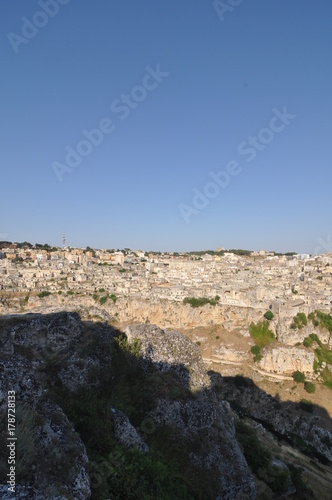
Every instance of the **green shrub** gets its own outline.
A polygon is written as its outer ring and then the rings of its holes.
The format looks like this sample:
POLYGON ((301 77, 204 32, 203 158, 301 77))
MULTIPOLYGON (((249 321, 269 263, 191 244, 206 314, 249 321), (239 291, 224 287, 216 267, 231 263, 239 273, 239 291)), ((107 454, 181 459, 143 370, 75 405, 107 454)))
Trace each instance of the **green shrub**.
POLYGON ((137 357, 140 355, 141 347, 141 342, 138 338, 134 338, 131 344, 130 343, 129 351, 131 355, 137 357))
POLYGON ((296 328, 301 329, 305 326, 307 325, 307 318, 305 314, 306 313, 298 313, 293 319, 293 324, 292 322, 291 329, 294 322, 296 328))
POLYGON ((322 365, 323 362, 326 362, 328 364, 332 364, 332 350, 328 348, 330 347, 327 345, 325 345, 321 343, 319 339, 318 340, 319 347, 315 349, 315 352, 317 356, 319 364, 322 365))
POLYGON ((298 315, 297 315, 302 323, 304 324, 302 325, 307 325, 307 318, 305 313, 298 313, 298 315))
POLYGON ((252 346, 250 350, 253 355, 254 353, 254 362, 259 362, 263 357, 263 356, 260 352, 260 347, 257 345, 253 346, 252 346))
POLYGON ((316 334, 312 333, 313 334, 309 334, 311 335, 309 336, 311 340, 317 342, 318 344, 318 345, 322 346, 322 344, 319 338, 316 334))
POLYGON ((104 288, 100 288, 98 291, 100 292, 98 293, 104 293, 105 291, 105 289, 104 288))
POLYGON ((274 334, 273 333, 268 327, 268 323, 269 322, 266 321, 262 322, 258 322, 257 324, 251 323, 249 330, 250 335, 255 341, 256 345, 262 348, 264 347, 275 340, 274 334))
POLYGON ((327 369, 329 368, 325 367, 321 374, 324 384, 324 386, 329 387, 327 388, 332 389, 332 373, 327 369))
POLYGON ((298 383, 304 383, 305 381, 305 377, 304 373, 299 371, 295 371, 292 376, 293 376, 293 380, 298 383))
POLYGON ((314 393, 316 389, 315 385, 311 382, 305 382, 304 386, 305 390, 309 393, 314 393))
POLYGON ((115 304, 117 300, 117 297, 113 294, 112 293, 109 297, 114 303, 115 304))
POLYGON ((101 297, 99 300, 100 304, 102 305, 106 303, 108 298, 107 294, 106 296, 101 297))
POLYGON ((331 334, 332 332, 332 318, 331 314, 327 314, 322 312, 316 309, 315 314, 317 317, 317 319, 313 320, 314 327, 315 326, 319 326, 317 325, 320 324, 321 327, 327 329, 331 334), (319 322, 317 323, 319 324, 315 325, 314 321, 319 322))
POLYGON ((273 311, 268 310, 264 315, 264 316, 268 321, 272 320, 274 316, 272 312, 273 311))
POLYGON ((190 306, 194 308, 201 307, 207 304, 214 306, 219 302, 220 298, 217 294, 215 298, 199 297, 201 298, 190 297, 186 297, 183 299, 183 303, 186 304, 190 304, 190 306))
POLYGON ((308 348, 312 346, 311 345, 313 341, 310 337, 305 337, 304 342, 303 340, 303 345, 308 348))
POLYGON ((74 291, 70 290, 68 290, 67 293, 67 295, 74 295, 74 291))
POLYGON ((245 457, 249 465, 253 472, 257 473, 259 469, 265 469, 271 460, 271 455, 269 451, 262 446, 260 442, 254 429, 247 425, 243 421, 239 420, 236 423, 236 436, 243 448, 245 457))
POLYGON ((48 296, 51 295, 51 292, 47 291, 43 291, 39 293, 38 296, 39 298, 43 298, 48 296))

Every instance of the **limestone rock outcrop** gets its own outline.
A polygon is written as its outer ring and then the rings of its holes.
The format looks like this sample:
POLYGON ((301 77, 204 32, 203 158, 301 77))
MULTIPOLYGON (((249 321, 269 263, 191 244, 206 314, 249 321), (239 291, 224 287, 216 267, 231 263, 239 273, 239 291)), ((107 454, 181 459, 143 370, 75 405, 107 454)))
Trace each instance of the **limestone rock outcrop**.
POLYGON ((186 337, 177 331, 171 330, 165 331, 154 325, 142 324, 128 326, 125 331, 130 343, 134 338, 140 340, 142 360, 147 365, 151 365, 160 372, 172 370, 176 371, 191 390, 197 390, 206 388, 210 385, 210 381, 198 347, 186 337))
MULTIPOLYGON (((82 322, 78 313, 62 312, 48 315, 32 314, 0 317, 0 417, 5 418, 8 390, 15 391, 18 411, 17 423, 18 445, 23 447, 18 455, 25 458, 16 464, 19 480, 16 491, 21 497, 30 499, 51 498, 63 499, 73 497, 78 500, 89 499, 97 483, 105 486, 107 479, 100 479, 97 463, 91 462, 87 452, 94 444, 85 433, 93 407, 83 394, 87 391, 94 398, 94 393, 103 395, 104 406, 98 407, 101 420, 92 421, 94 428, 102 424, 107 435, 103 436, 93 460, 104 449, 103 441, 118 443, 125 449, 133 448, 142 453, 149 453, 149 448, 141 434, 145 432, 149 439, 148 422, 152 422, 157 436, 158 430, 167 427, 171 432, 171 439, 190 447, 197 443, 195 450, 188 449, 188 465, 209 474, 214 471, 216 484, 215 497, 226 499, 240 498, 246 500, 255 498, 255 483, 235 436, 233 417, 228 404, 218 397, 210 387, 210 379, 206 372, 198 347, 177 331, 166 332, 152 325, 135 325, 127 328, 129 342, 139 338, 141 353, 136 359, 124 347, 123 334, 105 323, 82 322), (128 401, 122 393, 122 384, 131 377, 136 365, 139 372, 141 386, 138 390, 137 403, 128 401), (140 430, 125 413, 105 398, 105 394, 113 396, 113 383, 119 386, 115 401, 143 418, 140 430), (74 421, 79 410, 80 435, 66 414, 68 408, 74 421), (150 387, 144 384, 153 377, 155 386, 145 399, 139 394, 149 393, 150 387), (93 468, 95 484, 92 485, 90 464, 93 468)), ((0 491, 6 499, 6 456, 0 455, 0 491)), ((6 436, 4 430, 0 435, 0 448, 3 453, 6 436)), ((97 398, 93 404, 100 405, 97 398)))
POLYGON ((113 419, 114 432, 115 438, 124 446, 128 448, 137 447, 138 451, 147 452, 149 448, 134 427, 130 422, 127 416, 122 412, 116 409, 112 409, 114 420, 113 419))
POLYGON ((332 342, 332 337, 329 332, 325 329, 315 327, 310 321, 306 326, 304 326, 300 329, 291 329, 290 326, 292 322, 292 317, 286 318, 281 318, 277 325, 276 330, 276 334, 278 341, 286 345, 293 346, 299 343, 303 343, 303 340, 311 334, 313 333, 317 334, 321 341, 325 344, 329 344, 329 342, 332 342))
POLYGON ((298 371, 304 372, 307 375, 313 375, 313 363, 316 355, 312 352, 310 352, 304 347, 275 346, 277 347, 267 348, 263 351, 263 357, 259 364, 260 368, 266 371, 282 374, 288 374, 292 375, 293 372, 298 371))

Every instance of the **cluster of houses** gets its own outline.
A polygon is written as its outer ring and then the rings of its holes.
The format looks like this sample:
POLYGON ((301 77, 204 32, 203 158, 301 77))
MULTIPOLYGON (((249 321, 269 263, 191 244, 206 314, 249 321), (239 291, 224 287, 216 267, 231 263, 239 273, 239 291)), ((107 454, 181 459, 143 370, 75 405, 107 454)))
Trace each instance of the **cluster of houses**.
POLYGON ((221 304, 244 307, 272 307, 274 312, 295 307, 310 310, 317 308, 330 312, 332 305, 332 253, 315 256, 304 255, 278 256, 262 251, 247 255, 240 255, 230 252, 209 253, 198 256, 192 254, 160 253, 156 254, 132 250, 119 251, 67 248, 48 249, 32 248, 18 248, 11 245, 1 250, 0 259, 0 295, 19 291, 36 292, 46 290, 52 293, 69 290, 83 294, 90 294, 102 289, 117 296, 152 299, 154 298, 181 301, 186 297, 218 297, 221 304))

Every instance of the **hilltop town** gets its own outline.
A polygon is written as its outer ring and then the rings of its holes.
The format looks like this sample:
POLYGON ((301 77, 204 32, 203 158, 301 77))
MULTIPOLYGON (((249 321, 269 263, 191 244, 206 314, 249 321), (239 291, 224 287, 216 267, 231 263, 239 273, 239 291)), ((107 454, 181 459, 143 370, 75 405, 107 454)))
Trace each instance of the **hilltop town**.
POLYGON ((222 248, 215 252, 179 253, 151 253, 127 249, 123 251, 67 248, 58 248, 39 245, 39 248, 11 244, 0 251, 0 290, 2 307, 13 292, 25 292, 34 295, 44 291, 63 296, 77 294, 84 296, 93 295, 103 288, 110 295, 118 298, 178 301, 182 302, 185 297, 219 297, 219 304, 227 306, 256 308, 260 309, 269 308, 282 317, 290 309, 292 314, 300 309, 307 313, 316 308, 329 313, 332 302, 332 253, 315 256, 294 254, 288 255, 277 255, 265 252, 226 251, 222 248))

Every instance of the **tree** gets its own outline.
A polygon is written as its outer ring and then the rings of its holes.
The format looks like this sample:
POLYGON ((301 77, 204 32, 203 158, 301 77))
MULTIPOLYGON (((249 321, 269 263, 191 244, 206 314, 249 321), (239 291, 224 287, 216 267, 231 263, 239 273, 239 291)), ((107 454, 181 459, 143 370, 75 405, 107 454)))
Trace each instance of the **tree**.
POLYGON ((305 390, 309 393, 314 393, 316 388, 314 384, 310 382, 305 382, 304 386, 305 390))
POLYGON ((305 377, 304 373, 297 370, 293 373, 293 377, 294 381, 298 383, 302 383, 305 382, 305 377))
POLYGON ((268 310, 264 315, 264 316, 268 321, 272 320, 274 316, 272 312, 273 311, 268 310))

